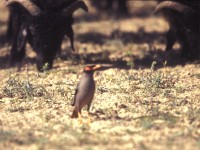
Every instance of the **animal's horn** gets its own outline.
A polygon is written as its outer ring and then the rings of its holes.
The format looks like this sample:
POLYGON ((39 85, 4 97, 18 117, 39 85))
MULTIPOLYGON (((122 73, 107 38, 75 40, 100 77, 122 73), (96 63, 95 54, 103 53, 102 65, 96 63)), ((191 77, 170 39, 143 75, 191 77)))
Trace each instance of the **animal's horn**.
POLYGON ((191 8, 183 4, 177 2, 171 1, 163 1, 165 2, 161 2, 160 5, 159 3, 155 9, 155 13, 157 13, 161 11, 161 10, 166 8, 174 10, 179 12, 180 13, 181 13, 191 10, 191 8))
POLYGON ((88 8, 84 2, 82 1, 77 1, 73 3, 64 9, 63 8, 63 13, 67 16, 71 15, 73 12, 80 8, 87 12, 88 12, 88 8))
POLYGON ((18 3, 22 5, 31 15, 36 16, 40 14, 41 13, 41 9, 35 4, 29 0, 7 0, 6 5, 7 6, 8 6, 14 3, 18 3))

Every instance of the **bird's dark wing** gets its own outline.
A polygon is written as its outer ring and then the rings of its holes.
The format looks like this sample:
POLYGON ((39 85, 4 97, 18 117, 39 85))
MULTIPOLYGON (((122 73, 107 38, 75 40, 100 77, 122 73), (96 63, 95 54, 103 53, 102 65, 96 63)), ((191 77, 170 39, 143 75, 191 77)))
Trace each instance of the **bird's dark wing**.
POLYGON ((78 83, 76 87, 74 96, 73 103, 70 105, 74 106, 76 101, 76 96, 78 92, 78 88, 80 83, 78 83))

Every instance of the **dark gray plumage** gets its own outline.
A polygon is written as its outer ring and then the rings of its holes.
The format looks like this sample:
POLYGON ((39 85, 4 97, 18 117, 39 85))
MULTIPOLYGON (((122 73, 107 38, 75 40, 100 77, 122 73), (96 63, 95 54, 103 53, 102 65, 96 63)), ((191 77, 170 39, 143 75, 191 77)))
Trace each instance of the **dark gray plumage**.
POLYGON ((79 114, 81 114, 81 110, 86 104, 87 106, 87 110, 89 111, 95 91, 95 82, 93 78, 94 71, 102 67, 99 65, 93 65, 91 66, 86 66, 84 69, 81 80, 78 83, 75 92, 74 101, 72 105, 73 106, 75 106, 72 114, 71 118, 78 118, 79 114))

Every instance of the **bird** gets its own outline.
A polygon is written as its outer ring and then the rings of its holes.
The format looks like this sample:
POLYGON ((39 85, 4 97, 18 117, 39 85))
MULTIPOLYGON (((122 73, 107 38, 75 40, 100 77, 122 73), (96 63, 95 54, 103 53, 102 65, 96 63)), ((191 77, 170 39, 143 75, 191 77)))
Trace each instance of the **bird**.
POLYGON ((87 65, 84 67, 81 80, 79 81, 76 87, 73 101, 72 106, 74 106, 74 108, 73 112, 71 116, 71 118, 79 118, 80 121, 81 119, 81 111, 84 106, 87 105, 87 109, 88 113, 94 96, 95 90, 95 82, 93 77, 94 71, 95 71, 101 68, 101 65, 97 65, 99 64, 95 65, 87 65))

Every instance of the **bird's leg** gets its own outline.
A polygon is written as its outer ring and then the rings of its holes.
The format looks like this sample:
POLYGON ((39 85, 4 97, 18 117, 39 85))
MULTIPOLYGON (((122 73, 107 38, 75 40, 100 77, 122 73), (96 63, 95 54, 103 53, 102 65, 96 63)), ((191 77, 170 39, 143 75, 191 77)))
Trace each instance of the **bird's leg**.
POLYGON ((89 126, 91 122, 91 119, 89 114, 89 110, 91 106, 91 102, 90 102, 87 107, 88 122, 87 122, 89 126))
POLYGON ((78 112, 78 118, 79 124, 82 124, 82 117, 80 112, 78 112))
POLYGON ((88 126, 89 126, 91 122, 91 118, 89 114, 89 111, 87 111, 88 120, 87 121, 88 126))

